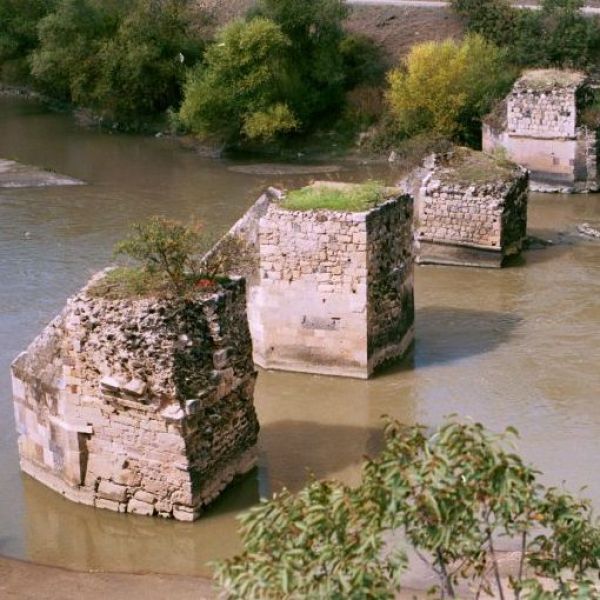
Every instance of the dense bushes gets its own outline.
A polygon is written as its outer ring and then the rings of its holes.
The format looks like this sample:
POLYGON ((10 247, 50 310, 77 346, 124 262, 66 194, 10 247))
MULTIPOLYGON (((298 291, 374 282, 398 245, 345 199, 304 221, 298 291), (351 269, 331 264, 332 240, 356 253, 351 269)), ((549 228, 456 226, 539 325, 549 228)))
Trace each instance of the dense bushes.
POLYGON ((32 74, 43 90, 51 96, 91 108, 112 120, 132 122, 138 119, 142 120, 179 102, 186 65, 194 64, 201 55, 202 43, 190 30, 187 0, 132 0, 125 2, 118 0, 60 0, 55 10, 39 23, 39 46, 32 55, 32 74))
POLYGON ((487 39, 507 48, 511 60, 522 66, 546 67, 550 66, 586 68, 597 63, 600 57, 600 25, 597 18, 587 17, 580 11, 584 4, 583 0, 542 0, 541 10, 521 10, 511 5, 508 0, 452 0, 453 7, 460 14, 466 17, 469 29, 483 35, 487 39))
POLYGON ((94 91, 101 73, 100 53, 103 47, 115 34, 122 16, 123 11, 118 0, 113 0, 105 3, 97 0, 59 0, 56 10, 43 19, 39 26, 39 46, 32 55, 32 73, 38 85, 42 90, 55 98, 82 104, 87 104, 94 96, 94 91))
POLYGON ((348 12, 344 0, 305 0, 301 3, 296 0, 258 0, 257 13, 277 23, 290 42, 287 54, 289 65, 297 80, 297 87, 291 99, 300 120, 307 120, 332 108, 337 103, 341 102, 345 76, 343 59, 339 48, 345 36, 341 25, 348 12))
POLYGON ((187 83, 185 98, 180 114, 183 124, 196 133, 216 135, 230 141, 249 140, 269 141, 284 133, 306 130, 324 118, 331 119, 342 112, 345 92, 358 84, 381 78, 380 57, 373 44, 366 39, 345 34, 341 26, 347 10, 341 0, 312 0, 305 2, 294 0, 261 0, 245 20, 231 24, 221 32, 216 44, 207 53, 205 63, 192 73, 187 83))
POLYGON ((401 134, 408 136, 422 132, 429 131, 448 137, 457 137, 474 142, 479 136, 481 117, 489 111, 493 102, 508 91, 515 75, 508 65, 505 53, 476 34, 468 36, 462 43, 451 41, 422 43, 414 46, 402 67, 390 73, 388 99, 396 127, 401 134))
POLYGON ((285 101, 290 95, 289 89, 297 84, 292 73, 287 72, 289 65, 286 55, 290 42, 276 23, 263 18, 256 18, 248 22, 238 21, 225 28, 215 43, 207 51, 204 64, 192 73, 185 88, 185 98, 180 113, 183 123, 196 133, 216 135, 228 139, 243 133, 250 138, 272 139, 276 134, 294 129, 297 123, 295 115, 285 101))
POLYGON ((128 127, 145 124, 149 119, 171 107, 174 124, 218 140, 270 142, 282 134, 306 130, 322 124, 330 125, 343 111, 347 92, 354 88, 381 85, 384 74, 379 50, 368 38, 343 32, 342 24, 348 10, 343 0, 259 0, 246 19, 225 26, 204 57, 204 45, 198 34, 201 8, 191 0, 3 0, 0 4, 0 67, 18 57, 22 82, 30 82, 47 96, 87 108, 107 121, 128 127))
POLYGON ((285 490, 242 516, 243 554, 216 564, 216 578, 229 599, 313 598, 394 599, 406 561, 405 548, 408 542, 438 583, 430 592, 434 598, 458 598, 468 586, 476 597, 493 597, 535 600, 600 598, 597 577, 600 566, 600 523, 593 516, 589 502, 579 500, 563 490, 542 486, 537 472, 516 455, 510 439, 514 433, 510 428, 501 436, 488 433, 481 425, 449 420, 430 437, 422 427, 407 427, 396 421, 389 421, 385 433, 385 445, 380 455, 365 463, 361 483, 354 489, 336 482, 311 482, 296 495, 285 490), (497 545, 499 538, 510 540, 521 549, 510 578, 501 575, 497 545), (550 585, 544 590, 537 577, 546 578, 550 585))
POLYGON ((28 79, 29 70, 27 62, 27 55, 37 47, 38 41, 37 28, 38 22, 54 8, 56 0, 1 0, 0 5, 0 69, 3 79, 8 80, 12 83, 22 83, 28 79))

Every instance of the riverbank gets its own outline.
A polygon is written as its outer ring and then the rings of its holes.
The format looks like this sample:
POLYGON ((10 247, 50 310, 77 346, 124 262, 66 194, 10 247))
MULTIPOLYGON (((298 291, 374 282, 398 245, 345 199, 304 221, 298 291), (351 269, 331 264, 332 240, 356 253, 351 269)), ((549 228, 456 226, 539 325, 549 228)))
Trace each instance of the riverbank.
MULTIPOLYGON (((147 574, 135 574, 104 572, 81 572, 60 568, 45 566, 0 556, 0 597, 4 600, 79 600, 84 597, 88 600, 186 600, 216 600, 219 596, 211 580, 199 577, 147 574)), ((396 600, 424 600, 431 597, 423 590, 406 587, 396 596, 396 600)), ((514 568, 515 560, 514 554, 503 557, 503 562, 514 568)), ((421 578, 419 587, 425 584, 432 585, 436 582, 432 579, 427 579, 419 572, 421 578)))
POLYGON ((88 600, 163 600, 167 598, 181 600, 210 600, 216 597, 211 580, 195 577, 148 574, 137 575, 116 573, 79 572, 0 557, 0 597, 6 600, 79 600, 84 597, 88 600))
MULTIPOLYGON (((150 574, 134 574, 87 572, 79 572, 0 557, 0 596, 5 600, 79 600, 84 597, 88 600, 195 600, 212 600, 219 597, 210 580, 204 578, 150 574)), ((407 589, 397 596, 397 600, 423 600, 428 597, 426 593, 411 589, 407 589)))
MULTIPOLYGON (((439 41, 449 38, 460 39, 464 33, 463 21, 448 8, 412 6, 391 6, 383 5, 360 5, 352 6, 344 27, 351 33, 363 35, 374 41, 382 53, 385 68, 391 68, 399 63, 415 44, 429 40, 439 41)), ((306 135, 289 140, 284 144, 270 144, 243 148, 246 155, 256 157, 264 156, 279 160, 293 161, 310 159, 316 161, 337 159, 386 161, 390 153, 389 140, 384 139, 371 143, 374 127, 362 132, 348 116, 342 115, 338 122, 318 124, 306 135)), ((178 135, 171 131, 172 126, 164 116, 144 123, 138 123, 132 128, 126 123, 113 123, 99 117, 90 110, 57 102, 23 86, 17 87, 0 83, 0 95, 31 98, 45 103, 55 111, 68 112, 79 125, 108 132, 135 132, 158 137, 175 136, 183 146, 202 156, 217 158, 227 155, 237 156, 238 148, 224 148, 223 144, 209 140, 200 140, 192 136, 178 135)), ((255 4, 254 0, 235 0, 225 3, 214 0, 197 0, 197 21, 193 27, 203 32, 202 37, 211 38, 218 28, 244 15, 255 4)), ((382 103, 381 99, 373 97, 370 102, 382 103)))

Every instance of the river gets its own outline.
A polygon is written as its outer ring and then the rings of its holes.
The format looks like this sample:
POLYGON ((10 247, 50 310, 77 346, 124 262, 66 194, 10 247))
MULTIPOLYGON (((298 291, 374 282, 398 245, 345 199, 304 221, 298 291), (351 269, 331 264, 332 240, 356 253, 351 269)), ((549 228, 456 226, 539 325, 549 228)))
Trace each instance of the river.
MULTIPOLYGON (((207 574, 207 561, 233 554, 238 548, 236 514, 284 485, 296 490, 311 472, 320 477, 334 477, 352 483, 358 479, 361 457, 377 451, 381 441, 380 416, 388 413, 407 423, 434 425, 451 413, 472 417, 497 430, 513 424, 521 431, 520 450, 545 473, 544 480, 576 489, 587 484, 585 492, 600 509, 600 480, 595 471, 600 453, 600 243, 588 242, 574 234, 577 223, 600 220, 600 195, 531 195, 529 233, 556 242, 550 247, 529 251, 514 266, 500 271, 445 267, 418 267, 416 275, 417 339, 412 357, 368 382, 298 374, 260 372, 255 400, 262 426, 259 469, 228 490, 194 525, 113 513, 72 504, 19 472, 8 369, 13 358, 22 351, 93 272, 110 262, 112 245, 125 234, 130 223, 156 213, 184 219, 199 218, 213 235, 223 231, 249 207, 264 186, 279 183, 299 186, 307 177, 251 175, 232 170, 233 162, 203 158, 170 140, 101 133, 77 127, 68 115, 54 114, 35 102, 0 97, 0 156, 52 169, 87 182, 86 187, 0 190, 0 554, 83 570, 207 574)), ((388 167, 345 166, 338 179, 385 178, 392 182, 396 174, 388 167)))

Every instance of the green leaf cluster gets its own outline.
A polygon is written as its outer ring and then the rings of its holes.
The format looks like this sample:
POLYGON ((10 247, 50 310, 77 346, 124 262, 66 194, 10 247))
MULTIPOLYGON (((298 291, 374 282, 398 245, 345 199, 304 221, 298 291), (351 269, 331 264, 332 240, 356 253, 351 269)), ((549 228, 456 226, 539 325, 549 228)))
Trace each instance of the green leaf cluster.
POLYGON ((195 64, 202 55, 203 42, 192 29, 190 14, 191 6, 188 0, 57 0, 56 8, 40 21, 38 27, 39 44, 31 56, 31 72, 38 86, 50 96, 90 108, 113 122, 123 121, 129 123, 143 120, 179 103, 187 67, 195 64))
POLYGON ((296 495, 285 489, 268 502, 264 502, 243 516, 241 529, 244 545, 243 555, 215 564, 215 577, 230 599, 288 599, 322 598, 341 600, 393 599, 398 586, 398 577, 406 559, 401 552, 388 553, 384 558, 385 542, 376 507, 366 502, 359 492, 335 482, 313 481, 296 495))
POLYGON ((3 79, 8 79, 12 83, 25 83, 29 75, 29 69, 27 63, 27 56, 38 46, 38 37, 37 28, 39 21, 53 10, 57 0, 1 0, 0 5, 0 69, 3 79), (14 76, 7 76, 8 71, 14 76))
POLYGON ((0 63, 8 59, 18 58, 28 53, 37 46, 37 23, 54 8, 55 0, 3 0, 0 4, 0 63))
POLYGON ((506 53, 477 34, 472 34, 460 43, 451 40, 418 44, 413 47, 401 67, 389 72, 388 102, 398 129, 408 136, 427 131, 450 137, 456 137, 473 142, 479 137, 482 117, 487 114, 495 101, 506 94, 515 79, 516 73, 508 65, 506 53))
POLYGON ((268 19, 256 18, 249 22, 237 21, 222 30, 216 42, 207 51, 204 64, 199 66, 190 76, 185 87, 185 96, 180 112, 181 121, 195 133, 214 134, 227 138, 244 132, 253 137, 271 138, 281 131, 288 131, 295 128, 297 122, 294 114, 285 102, 286 91, 293 77, 287 73, 286 54, 290 42, 277 25, 268 19))
POLYGON ((524 462, 511 446, 517 431, 511 428, 499 435, 488 432, 481 424, 461 422, 451 417, 431 435, 421 426, 408 427, 388 418, 385 429, 385 446, 379 455, 365 463, 361 484, 354 488, 331 482, 312 481, 296 495, 286 490, 242 516, 243 554, 216 565, 216 579, 229 598, 391 598, 398 589, 405 559, 400 540, 405 540, 437 577, 436 597, 457 598, 460 587, 468 586, 478 598, 498 593, 499 597, 534 600, 599 598, 596 580, 600 570, 600 527, 587 501, 581 501, 565 491, 541 485, 538 472, 524 462), (521 549, 519 564, 509 580, 501 576, 497 546, 499 538, 517 541, 521 549))
MULTIPOLYGON (((131 285, 134 289, 147 286, 149 281, 158 287, 165 287, 178 296, 183 296, 198 278, 198 256, 206 247, 206 242, 199 226, 189 227, 178 222, 155 216, 145 222, 134 224, 130 236, 117 244, 114 249, 115 255, 124 255, 141 264, 142 274, 131 279, 131 285)), ((131 271, 117 271, 119 278, 131 271)))
POLYGON ((598 18, 584 15, 581 9, 584 5, 584 0, 542 0, 540 10, 521 10, 515 7, 507 0, 452 0, 452 6, 458 13, 466 18, 469 30, 480 34, 496 44, 506 48, 512 61, 521 66, 536 67, 559 67, 588 68, 597 64, 600 57, 600 22, 598 18))
POLYGON ((347 35, 341 26, 348 10, 341 0, 260 0, 246 19, 230 24, 220 31, 215 42, 207 52, 205 62, 189 75, 179 119, 191 131, 206 137, 214 136, 228 142, 251 141, 270 142, 283 134, 304 131, 322 120, 339 114, 344 101, 344 91, 362 82, 370 82, 381 76, 380 56, 373 44, 362 38, 347 35))

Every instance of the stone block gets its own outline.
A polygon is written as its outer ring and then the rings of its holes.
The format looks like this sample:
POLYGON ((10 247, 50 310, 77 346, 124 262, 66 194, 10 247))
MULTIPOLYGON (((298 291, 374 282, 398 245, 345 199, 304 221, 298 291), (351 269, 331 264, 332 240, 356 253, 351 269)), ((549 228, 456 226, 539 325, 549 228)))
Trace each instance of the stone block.
POLYGON ((128 503, 127 508, 127 512, 134 514, 149 516, 153 515, 155 511, 154 504, 144 502, 133 497, 128 503))
MULTIPOLYGON (((248 302, 255 359, 262 367, 368 378, 378 364, 378 357, 367 358, 373 328, 367 316, 368 295, 370 287, 387 278, 387 267, 380 262, 412 262, 412 198, 399 195, 399 190, 389 190, 389 200, 364 213, 349 213, 329 211, 286 211, 273 202, 259 222, 258 270, 263 271, 266 263, 272 267, 267 280, 257 277, 248 294, 248 302), (279 245, 263 250, 274 231, 279 233, 279 245), (309 315, 311 322, 327 324, 317 328, 307 326, 304 315, 309 315), (380 247, 389 248, 390 256, 386 257, 376 249, 380 247), (348 323, 343 328, 338 325, 346 319, 348 323)), ((406 301, 399 296, 393 302, 401 304, 406 301)), ((376 344, 383 344, 384 335, 380 335, 376 344)), ((407 324, 411 313, 407 303, 407 324)), ((314 185, 338 185, 320 182, 314 185)))
MULTIPOLYGON (((191 499, 192 483, 210 478, 223 453, 240 457, 257 443, 258 425, 251 401, 255 374, 246 314, 245 281, 233 279, 214 292, 202 294, 176 311, 169 300, 141 299, 106 301, 88 293, 89 287, 70 300, 63 311, 13 364, 15 411, 22 468, 48 486, 74 500, 116 511, 150 515, 172 516, 171 495, 180 490, 182 507, 191 499), (209 426, 197 414, 189 414, 180 406, 180 397, 193 396, 201 413, 204 400, 211 400, 211 442, 208 447, 198 428, 209 426), (241 420, 236 405, 242 395, 248 406, 241 420), (72 353, 73 343, 87 337, 77 356, 72 353), (174 369, 175 357, 188 352, 187 356, 174 369), (200 454, 205 458, 191 466, 190 459, 200 454), (179 387, 180 381, 186 382, 185 394, 179 387), (93 336, 86 324, 94 323, 93 336), (46 357, 54 357, 50 368, 46 357)), ((180 519, 194 520, 201 510, 179 508, 180 519)))
POLYGON ((143 396, 147 389, 147 383, 139 379, 133 379, 122 387, 123 392, 127 394, 138 398, 143 396))
POLYGON ((197 517, 196 512, 191 508, 186 506, 182 506, 175 505, 173 508, 173 517, 179 521, 190 522, 194 521, 197 517))
POLYGON ((98 508, 104 509, 111 510, 115 512, 120 512, 120 503, 116 501, 101 498, 97 498, 93 504, 98 508))
POLYGON ((528 173, 517 165, 504 161, 500 162, 493 156, 463 148, 457 148, 451 153, 436 156, 432 168, 425 177, 421 190, 420 203, 421 207, 416 239, 418 243, 418 262, 423 263, 447 264, 467 266, 501 266, 505 257, 519 251, 526 234, 528 181, 528 173), (476 185, 468 181, 468 175, 473 169, 474 164, 482 174, 489 174, 487 181, 480 175, 476 185), (440 190, 440 196, 448 200, 441 206, 435 195, 440 190))
POLYGON ((120 392, 123 384, 120 380, 114 377, 110 376, 106 376, 100 379, 99 385, 101 389, 105 391, 114 392, 120 392))
POLYGON ((127 497, 127 487, 104 479, 100 483, 97 490, 97 495, 101 498, 117 502, 124 502, 127 497))
POLYGON ((156 501, 156 497, 152 494, 144 490, 137 490, 134 495, 134 498, 146 504, 152 504, 156 501))

